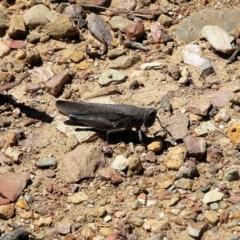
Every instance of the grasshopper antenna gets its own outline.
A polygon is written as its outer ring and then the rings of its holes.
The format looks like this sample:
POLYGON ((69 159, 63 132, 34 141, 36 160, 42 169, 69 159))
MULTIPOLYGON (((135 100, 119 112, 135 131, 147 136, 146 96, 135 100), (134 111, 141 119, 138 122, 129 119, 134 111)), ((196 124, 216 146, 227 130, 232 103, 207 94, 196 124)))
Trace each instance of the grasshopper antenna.
MULTIPOLYGON (((169 132, 165 126, 164 127, 158 115, 156 115, 156 117, 162 129, 166 131, 169 135, 171 139, 171 144, 176 145, 176 142, 174 138, 170 132, 169 132)), ((161 107, 170 99, 174 96, 175 92, 173 92, 175 91, 171 92, 170 96, 166 97, 161 103, 157 109, 157 113, 161 107)))
POLYGON ((175 92, 173 92, 175 91, 171 92, 170 96, 167 97, 162 101, 157 109, 158 112, 160 108, 162 108, 163 105, 170 99, 174 96, 175 92))

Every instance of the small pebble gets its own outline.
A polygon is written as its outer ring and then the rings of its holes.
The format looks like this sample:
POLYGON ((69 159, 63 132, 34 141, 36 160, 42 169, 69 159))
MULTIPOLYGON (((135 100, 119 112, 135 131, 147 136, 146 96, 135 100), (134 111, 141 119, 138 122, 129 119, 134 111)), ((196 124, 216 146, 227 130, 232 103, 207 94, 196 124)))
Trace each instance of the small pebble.
POLYGON ((57 162, 55 158, 51 157, 45 157, 43 158, 38 160, 35 164, 36 167, 42 168, 51 167, 55 167, 57 166, 57 162))
POLYGON ((240 180, 239 179, 239 173, 237 169, 232 169, 234 170, 231 170, 225 174, 225 180, 230 181, 240 180))

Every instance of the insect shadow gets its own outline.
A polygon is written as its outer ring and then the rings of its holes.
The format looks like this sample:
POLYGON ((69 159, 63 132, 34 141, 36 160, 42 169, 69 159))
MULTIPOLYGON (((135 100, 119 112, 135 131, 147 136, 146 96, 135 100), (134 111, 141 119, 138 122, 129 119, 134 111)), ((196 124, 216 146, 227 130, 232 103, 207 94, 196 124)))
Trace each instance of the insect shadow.
MULTIPOLYGON (((130 130, 128 129, 120 132, 116 132, 108 135, 108 139, 105 131, 101 131, 96 129, 85 127, 87 126, 78 122, 77 124, 79 127, 76 126, 76 121, 72 120, 69 119, 64 121, 64 125, 65 124, 69 126, 75 126, 77 127, 75 129, 76 132, 85 131, 93 131, 97 133, 98 137, 105 141, 109 140, 108 141, 109 144, 118 144, 119 142, 123 142, 127 144, 130 143, 137 144, 141 144, 143 143, 139 140, 139 136, 138 131, 130 130)), ((143 142, 146 144, 148 144, 152 142, 153 138, 149 137, 147 137, 142 131, 143 142)))
POLYGON ((19 103, 11 96, 13 95, 6 95, 0 94, 0 106, 5 104, 8 103, 12 105, 16 108, 16 107, 20 109, 22 113, 26 114, 26 116, 30 118, 34 118, 39 120, 42 122, 44 122, 51 123, 53 119, 53 117, 52 117, 46 113, 42 111, 40 111, 36 109, 26 105, 23 103, 19 103))

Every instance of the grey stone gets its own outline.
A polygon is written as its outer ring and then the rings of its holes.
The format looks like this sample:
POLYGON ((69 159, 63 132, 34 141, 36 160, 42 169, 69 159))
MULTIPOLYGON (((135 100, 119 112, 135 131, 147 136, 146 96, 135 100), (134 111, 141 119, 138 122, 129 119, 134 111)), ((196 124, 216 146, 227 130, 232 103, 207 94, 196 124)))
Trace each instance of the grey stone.
POLYGON ((210 208, 213 210, 218 210, 219 208, 219 207, 218 203, 212 203, 211 205, 210 203, 210 208))
POLYGON ((39 5, 36 5, 27 10, 24 15, 24 21, 27 26, 31 29, 33 29, 37 27, 38 26, 43 26, 49 22, 47 18, 47 15, 50 11, 46 6, 42 4, 37 4, 39 5))
POLYGON ((138 56, 122 56, 120 57, 119 57, 112 62, 109 67, 113 69, 127 69, 131 67, 136 63, 140 61, 142 59, 138 56))
POLYGON ((239 179, 239 173, 237 169, 235 169, 228 171, 225 175, 225 180, 230 181, 240 180, 239 179))
POLYGON ((199 176, 199 173, 195 163, 191 161, 186 161, 180 168, 175 178, 175 179, 186 178, 193 178, 199 176))
POLYGON ((157 21, 164 26, 170 26, 172 23, 173 19, 170 17, 164 14, 161 14, 158 19, 157 21))
POLYGON ((234 233, 234 234, 228 237, 227 240, 239 240, 239 236, 238 233, 234 233))
POLYGON ((202 222, 189 222, 188 224, 187 231, 189 235, 195 238, 200 238, 207 228, 206 223, 202 222))
POLYGON ((209 8, 205 8, 197 12, 192 13, 189 17, 185 18, 176 30, 176 37, 178 41, 183 41, 190 42, 195 40, 199 38, 200 31, 201 31, 204 26, 208 25, 212 25, 219 26, 225 30, 226 31, 231 31, 239 27, 240 17, 240 10, 238 9, 222 10, 209 8), (198 20, 201 19, 201 21, 198 20))
POLYGON ((180 178, 182 179, 179 179, 175 181, 174 180, 174 185, 178 188, 184 189, 186 190, 190 190, 192 189, 193 181, 190 179, 184 178, 180 178))
POLYGON ((210 189, 210 187, 208 186, 204 186, 199 189, 204 193, 208 192, 210 189))
POLYGON ((55 158, 51 157, 45 157, 43 158, 38 160, 35 164, 36 167, 43 168, 57 166, 57 162, 55 158))
POLYGON ((211 74, 215 72, 215 71, 213 67, 212 62, 208 60, 204 60, 200 66, 199 65, 200 72, 200 74, 202 77, 206 77, 211 74))
POLYGON ((127 77, 127 75, 123 72, 118 71, 113 69, 107 69, 109 70, 105 70, 101 75, 98 81, 98 83, 102 86, 107 86, 111 84, 116 84, 124 82, 127 77))
POLYGON ((128 26, 132 24, 133 22, 130 20, 126 18, 119 16, 114 16, 114 18, 113 16, 109 22, 111 26, 111 28, 115 31, 119 31, 124 32, 128 26))
POLYGON ((189 120, 187 116, 184 114, 179 114, 175 116, 173 116, 167 119, 162 121, 163 126, 167 129, 175 139, 176 140, 182 139, 187 135, 188 131, 189 120))
POLYGON ((111 34, 110 29, 107 23, 101 18, 97 15, 93 13, 91 13, 88 18, 88 26, 87 24, 88 29, 93 36, 101 42, 103 43, 107 43, 108 47, 112 45, 113 38, 111 34))
POLYGON ((27 37, 27 41, 30 43, 36 44, 35 43, 39 42, 40 38, 40 35, 36 34, 29 34, 27 37))

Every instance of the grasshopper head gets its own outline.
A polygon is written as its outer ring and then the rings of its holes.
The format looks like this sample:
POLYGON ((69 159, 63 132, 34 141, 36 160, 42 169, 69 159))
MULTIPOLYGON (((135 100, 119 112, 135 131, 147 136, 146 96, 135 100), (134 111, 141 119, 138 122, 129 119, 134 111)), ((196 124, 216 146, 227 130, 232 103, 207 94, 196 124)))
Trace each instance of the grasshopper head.
POLYGON ((143 118, 143 123, 145 127, 149 127, 153 125, 154 122, 156 117, 157 111, 155 108, 149 108, 145 110, 143 118))

